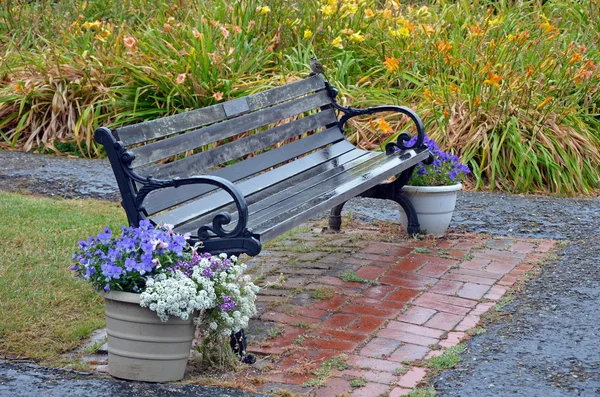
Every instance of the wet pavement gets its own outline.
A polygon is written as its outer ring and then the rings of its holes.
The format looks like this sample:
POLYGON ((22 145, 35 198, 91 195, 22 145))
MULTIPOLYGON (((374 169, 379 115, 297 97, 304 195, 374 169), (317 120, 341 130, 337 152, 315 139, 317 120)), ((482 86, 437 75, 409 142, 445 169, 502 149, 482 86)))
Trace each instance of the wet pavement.
MULTIPOLYGON (((522 239, 567 239, 569 244, 559 253, 558 259, 543 267, 539 276, 531 280, 503 310, 501 319, 486 326, 487 332, 469 339, 463 361, 453 370, 444 372, 430 381, 441 395, 458 396, 526 395, 543 396, 600 395, 600 274, 598 268, 600 245, 600 199, 575 199, 468 192, 461 192, 451 226, 460 235, 469 232, 491 234, 492 242, 504 235, 515 244, 522 239)), ((114 178, 106 160, 66 159, 22 153, 0 152, 0 189, 14 191, 24 190, 48 196, 72 198, 83 197, 118 200, 114 178)), ((175 384, 161 385, 119 381, 105 376, 82 374, 10 362, 0 362, 0 396, 59 395, 201 395, 241 396, 250 394, 240 391, 175 384)), ((363 221, 384 220, 397 221, 399 208, 390 202, 355 198, 344 208, 352 213, 352 218, 363 221)), ((402 378, 392 379, 384 376, 388 381, 386 391, 376 379, 370 392, 362 387, 354 390, 352 396, 402 395, 402 378)), ((377 352, 389 350, 393 344, 372 343, 371 347, 377 352)), ((329 270, 337 272, 342 269, 336 264, 329 270)), ((310 243, 310 236, 300 236, 306 243, 310 243)), ((297 385, 292 391, 307 392, 297 385)), ((360 344, 358 352, 366 347, 360 344)))

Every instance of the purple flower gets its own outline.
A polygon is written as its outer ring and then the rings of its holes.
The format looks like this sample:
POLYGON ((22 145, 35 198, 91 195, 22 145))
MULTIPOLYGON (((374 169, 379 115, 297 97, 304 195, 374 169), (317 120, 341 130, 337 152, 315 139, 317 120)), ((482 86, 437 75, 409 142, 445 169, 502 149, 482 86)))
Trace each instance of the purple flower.
POLYGON ((220 305, 221 310, 226 312, 233 311, 237 308, 237 303, 233 300, 231 296, 224 296, 223 299, 224 302, 220 305))

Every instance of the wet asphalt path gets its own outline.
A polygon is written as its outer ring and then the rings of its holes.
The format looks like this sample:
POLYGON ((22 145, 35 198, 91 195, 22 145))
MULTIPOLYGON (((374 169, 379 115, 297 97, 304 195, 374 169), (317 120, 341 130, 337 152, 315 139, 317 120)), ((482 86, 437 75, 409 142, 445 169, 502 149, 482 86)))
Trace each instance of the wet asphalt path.
MULTIPOLYGON (((566 248, 561 251, 557 260, 543 268, 541 273, 502 311, 508 315, 487 328, 487 333, 473 337, 468 343, 464 359, 455 369, 444 372, 431 382, 442 396, 600 396, 600 199, 570 199, 485 193, 461 192, 451 226, 456 230, 512 236, 569 240, 566 248)), ((240 391, 181 385, 160 385, 131 382, 15 363, 0 362, 0 396, 109 396, 245 396, 249 394, 240 391)), ((114 179, 106 161, 56 158, 23 153, 0 152, 0 189, 14 191, 25 190, 44 195, 70 198, 83 197, 118 200, 114 179)), ((345 208, 360 220, 398 220, 398 207, 388 202, 358 198, 351 201, 345 208)))

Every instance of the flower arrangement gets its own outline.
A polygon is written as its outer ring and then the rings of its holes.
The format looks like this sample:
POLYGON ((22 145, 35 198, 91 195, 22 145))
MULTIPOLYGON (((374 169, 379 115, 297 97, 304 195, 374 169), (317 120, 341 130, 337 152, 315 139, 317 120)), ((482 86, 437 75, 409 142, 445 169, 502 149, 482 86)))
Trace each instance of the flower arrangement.
POLYGON ((100 234, 79 243, 79 250, 72 257, 77 263, 70 268, 80 277, 89 281, 95 290, 107 292, 111 290, 140 293, 140 305, 156 312, 161 321, 167 322, 171 315, 186 320, 198 313, 194 321, 207 335, 228 336, 246 327, 251 316, 256 313, 255 298, 259 288, 251 282, 250 277, 243 275, 247 265, 238 264, 238 257, 222 254, 215 256, 208 253, 198 253, 198 247, 188 245, 187 236, 174 233, 171 225, 155 227, 145 219, 138 227, 124 227, 117 238, 108 227, 100 234))
MULTIPOLYGON (((407 185, 418 186, 445 186, 454 185, 463 181, 466 175, 470 173, 470 169, 467 165, 460 163, 459 158, 453 154, 441 151, 437 143, 426 134, 425 135, 424 144, 426 144, 433 155, 433 162, 428 165, 422 162, 417 165, 407 185)), ((417 137, 415 136, 408 142, 408 146, 413 145, 416 141, 417 137)))

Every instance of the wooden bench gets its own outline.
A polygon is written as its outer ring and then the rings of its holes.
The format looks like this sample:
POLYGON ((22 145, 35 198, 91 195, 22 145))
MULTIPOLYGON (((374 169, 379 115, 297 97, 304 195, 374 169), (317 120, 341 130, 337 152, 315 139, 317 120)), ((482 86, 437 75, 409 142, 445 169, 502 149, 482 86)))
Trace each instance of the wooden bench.
POLYGON ((337 91, 319 75, 312 74, 308 78, 252 95, 192 111, 111 130, 103 127, 96 131, 95 140, 104 145, 116 178, 130 225, 137 226, 141 220, 148 219, 157 224, 172 224, 176 232, 191 233, 192 242, 201 241, 206 252, 217 253, 258 255, 261 244, 293 228, 325 210, 331 210, 330 229, 340 229, 342 207, 348 199, 357 196, 394 200, 402 206, 409 218, 408 233, 419 233, 419 223, 411 204, 399 191, 409 178, 415 165, 428 159, 429 153, 423 143, 424 129, 420 118, 408 108, 397 106, 383 106, 359 110, 340 106, 336 101, 337 91), (395 141, 387 144, 385 153, 360 150, 344 138, 344 124, 353 116, 391 111, 407 115, 416 126, 418 140, 410 147, 404 146, 411 137, 406 131, 395 141), (395 181, 385 182, 394 176, 395 181))

